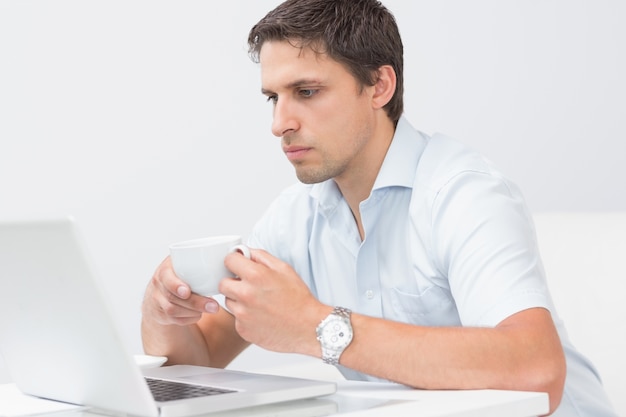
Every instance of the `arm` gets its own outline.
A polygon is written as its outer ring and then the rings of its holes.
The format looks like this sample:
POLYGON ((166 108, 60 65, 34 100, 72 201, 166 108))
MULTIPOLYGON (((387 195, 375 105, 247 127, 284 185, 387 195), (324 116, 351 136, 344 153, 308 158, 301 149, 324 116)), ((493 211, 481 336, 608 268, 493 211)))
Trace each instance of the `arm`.
POLYGON ((144 351, 148 354, 168 357, 168 364, 192 364, 219 367, 224 367, 249 344, 238 336, 234 328, 234 318, 227 312, 220 308, 217 302, 210 298, 191 293, 188 286, 175 275, 172 269, 170 259, 166 258, 157 269, 146 290, 142 307, 142 318, 141 329, 144 351))
POLYGON ((347 367, 419 388, 432 389, 507 389, 550 393, 551 412, 555 410, 561 399, 565 375, 565 362, 559 338, 549 312, 541 308, 533 308, 512 315, 493 328, 457 327, 424 327, 392 322, 353 314, 354 340, 341 357, 341 363, 347 367))
MULTIPOLYGON (((341 356, 340 363, 355 370, 415 387, 431 389, 510 389, 549 392, 552 411, 561 399, 565 373, 565 362, 558 335, 549 312, 541 307, 522 311, 507 318, 493 328, 461 327, 424 327, 353 314, 354 340, 341 356)), ((220 289, 227 297, 227 305, 236 317, 236 328, 244 339, 273 351, 294 352, 321 358, 321 351, 314 329, 333 309, 318 302, 290 267, 263 251, 252 250, 252 261, 231 256, 226 259, 227 266, 243 279, 223 281, 220 289)))

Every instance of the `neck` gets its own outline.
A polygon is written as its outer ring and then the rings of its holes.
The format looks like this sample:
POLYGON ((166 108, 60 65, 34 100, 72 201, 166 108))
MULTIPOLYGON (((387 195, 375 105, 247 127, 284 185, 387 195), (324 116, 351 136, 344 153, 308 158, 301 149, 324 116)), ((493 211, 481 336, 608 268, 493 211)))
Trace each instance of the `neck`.
POLYGON ((367 199, 371 193, 374 184, 394 135, 395 127, 392 121, 385 116, 383 121, 377 124, 370 143, 366 148, 362 157, 357 165, 352 167, 349 172, 335 178, 335 180, 344 198, 347 202, 354 216, 361 238, 364 239, 365 235, 361 219, 359 206, 361 202, 367 199))

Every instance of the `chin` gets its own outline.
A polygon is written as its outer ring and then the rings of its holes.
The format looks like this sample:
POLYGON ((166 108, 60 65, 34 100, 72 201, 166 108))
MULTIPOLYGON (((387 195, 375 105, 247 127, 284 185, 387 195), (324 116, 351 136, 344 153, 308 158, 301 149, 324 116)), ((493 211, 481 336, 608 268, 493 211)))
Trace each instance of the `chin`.
POLYGON ((315 184, 320 183, 325 181, 330 178, 324 176, 316 175, 312 175, 309 173, 300 173, 296 172, 296 175, 299 181, 305 184, 315 184))

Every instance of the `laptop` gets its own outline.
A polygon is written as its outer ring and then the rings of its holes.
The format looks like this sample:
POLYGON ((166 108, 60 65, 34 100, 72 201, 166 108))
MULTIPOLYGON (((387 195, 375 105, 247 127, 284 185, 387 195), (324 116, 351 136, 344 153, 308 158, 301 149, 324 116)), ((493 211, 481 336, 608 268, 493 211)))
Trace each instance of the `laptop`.
POLYGON ((68 403, 84 405, 102 410, 139 416, 188 416, 327 395, 336 392, 336 384, 331 382, 249 373, 205 367, 180 365, 141 370, 124 344, 111 313, 112 300, 108 300, 99 288, 99 281, 75 222, 70 218, 46 220, 0 222, 0 350, 15 384, 25 394, 68 403), (151 386, 174 385, 174 393, 153 394, 151 386))

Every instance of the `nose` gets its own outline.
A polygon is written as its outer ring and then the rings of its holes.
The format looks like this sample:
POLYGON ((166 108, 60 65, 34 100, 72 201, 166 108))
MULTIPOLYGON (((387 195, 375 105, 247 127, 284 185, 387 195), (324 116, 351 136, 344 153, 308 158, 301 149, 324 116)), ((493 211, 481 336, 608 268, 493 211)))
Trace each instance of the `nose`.
POLYGON ((299 127, 292 104, 291 106, 288 100, 281 99, 276 101, 273 111, 272 133, 277 137, 282 137, 292 131, 296 131, 299 127))

